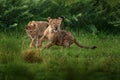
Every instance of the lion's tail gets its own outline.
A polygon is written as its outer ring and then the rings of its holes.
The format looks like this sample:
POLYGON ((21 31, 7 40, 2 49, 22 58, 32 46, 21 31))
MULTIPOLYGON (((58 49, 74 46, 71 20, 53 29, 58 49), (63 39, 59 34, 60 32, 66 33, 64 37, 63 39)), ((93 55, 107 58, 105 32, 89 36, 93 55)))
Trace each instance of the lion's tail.
POLYGON ((84 46, 80 44, 79 44, 75 39, 74 42, 78 47, 83 48, 90 49, 94 49, 98 47, 94 46, 84 46))

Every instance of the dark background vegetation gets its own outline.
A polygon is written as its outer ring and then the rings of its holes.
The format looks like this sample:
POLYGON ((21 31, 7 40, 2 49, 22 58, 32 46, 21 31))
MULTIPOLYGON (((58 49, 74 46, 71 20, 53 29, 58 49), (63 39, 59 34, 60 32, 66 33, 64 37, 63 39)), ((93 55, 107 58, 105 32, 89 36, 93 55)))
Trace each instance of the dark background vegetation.
POLYGON ((47 16, 48 17, 56 18, 60 16, 64 16, 65 17, 64 26, 63 28, 66 29, 74 30, 78 33, 80 29, 84 29, 89 31, 93 33, 96 33, 100 31, 106 31, 104 32, 110 31, 107 33, 116 32, 114 33, 119 32, 120 28, 120 1, 118 0, 0 0, 0 31, 4 31, 11 30, 16 31, 14 30, 23 31, 25 24, 26 24, 31 20, 47 20, 47 16))

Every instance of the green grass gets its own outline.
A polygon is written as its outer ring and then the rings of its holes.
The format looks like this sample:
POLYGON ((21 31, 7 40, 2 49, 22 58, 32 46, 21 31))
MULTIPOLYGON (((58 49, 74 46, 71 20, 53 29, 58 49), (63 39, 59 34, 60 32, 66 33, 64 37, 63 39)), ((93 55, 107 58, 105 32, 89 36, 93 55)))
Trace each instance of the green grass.
POLYGON ((94 35, 86 33, 86 34, 81 33, 80 36, 76 36, 76 39, 82 44, 90 46, 92 45, 96 45, 97 47, 98 48, 94 50, 86 49, 82 49, 78 47, 74 44, 69 48, 66 49, 62 47, 56 46, 54 46, 48 49, 44 49, 38 48, 40 49, 33 48, 29 48, 29 38, 25 36, 27 35, 22 35, 16 34, 13 38, 12 35, 14 34, 7 34, 1 33, 0 35, 1 39, 0 40, 0 80, 119 80, 120 78, 120 36, 118 35, 111 35, 113 34, 107 35, 100 33, 98 35, 94 35), (23 59, 26 53, 32 53, 36 55, 38 55, 36 56, 42 60, 43 61, 37 62, 29 63, 23 59))

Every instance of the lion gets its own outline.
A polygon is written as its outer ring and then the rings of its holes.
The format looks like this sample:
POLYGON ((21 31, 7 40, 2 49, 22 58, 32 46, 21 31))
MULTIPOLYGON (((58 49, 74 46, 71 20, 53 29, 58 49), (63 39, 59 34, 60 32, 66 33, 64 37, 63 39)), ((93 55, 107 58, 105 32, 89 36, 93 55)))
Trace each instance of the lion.
POLYGON ((47 38, 50 42, 42 48, 49 48, 54 45, 66 47, 65 48, 71 47, 69 46, 74 43, 79 47, 82 48, 90 49, 94 49, 97 47, 95 46, 84 46, 80 44, 79 43, 74 37, 71 33, 64 30, 61 30, 60 27, 62 20, 62 18, 55 19, 51 19, 49 16, 48 20, 49 24, 48 28, 44 31, 44 33, 39 42, 39 47, 43 46, 42 45, 42 42, 47 38))
POLYGON ((27 34, 30 38, 30 47, 35 46, 37 47, 39 38, 41 38, 45 30, 45 28, 46 30, 48 26, 48 22, 46 21, 31 21, 26 25, 25 29, 27 34))

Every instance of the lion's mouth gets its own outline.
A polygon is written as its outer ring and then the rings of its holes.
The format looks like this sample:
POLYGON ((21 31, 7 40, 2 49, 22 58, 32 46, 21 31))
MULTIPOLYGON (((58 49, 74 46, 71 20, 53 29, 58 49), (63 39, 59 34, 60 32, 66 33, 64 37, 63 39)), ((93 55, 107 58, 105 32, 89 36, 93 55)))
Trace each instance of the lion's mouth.
POLYGON ((55 33, 59 31, 57 30, 53 30, 54 33, 55 31, 55 33))

